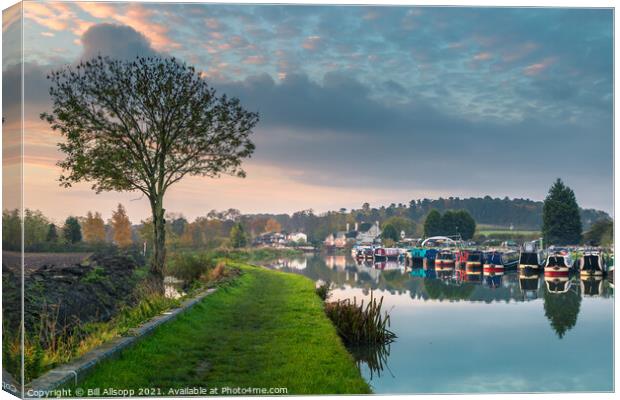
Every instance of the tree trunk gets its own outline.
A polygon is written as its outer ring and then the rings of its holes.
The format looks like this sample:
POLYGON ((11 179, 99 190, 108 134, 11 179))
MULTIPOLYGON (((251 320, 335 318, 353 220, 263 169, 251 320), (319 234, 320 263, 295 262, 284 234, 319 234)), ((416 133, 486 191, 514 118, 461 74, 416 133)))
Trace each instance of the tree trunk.
POLYGON ((152 202, 154 237, 154 250, 150 268, 150 277, 154 288, 162 293, 164 292, 164 286, 163 282, 164 278, 164 271, 166 251, 165 244, 165 220, 164 215, 165 211, 162 207, 161 202, 154 201, 156 202, 152 202))

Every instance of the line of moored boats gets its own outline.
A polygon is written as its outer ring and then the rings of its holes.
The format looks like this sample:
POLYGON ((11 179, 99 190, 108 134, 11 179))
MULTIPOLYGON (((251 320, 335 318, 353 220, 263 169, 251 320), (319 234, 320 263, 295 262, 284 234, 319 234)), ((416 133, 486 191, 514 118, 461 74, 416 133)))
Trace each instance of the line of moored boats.
POLYGON ((586 248, 550 247, 545 250, 539 248, 532 242, 517 249, 513 248, 463 248, 459 247, 445 248, 427 248, 423 247, 393 248, 374 245, 357 245, 352 248, 351 253, 352 257, 359 261, 371 261, 375 262, 392 261, 401 261, 414 268, 432 268, 436 271, 448 271, 457 267, 466 274, 481 274, 487 275, 502 274, 505 270, 517 269, 532 272, 544 272, 545 277, 553 277, 561 280, 568 277, 570 273, 578 272, 583 276, 601 276, 613 274, 613 255, 599 248, 586 248))

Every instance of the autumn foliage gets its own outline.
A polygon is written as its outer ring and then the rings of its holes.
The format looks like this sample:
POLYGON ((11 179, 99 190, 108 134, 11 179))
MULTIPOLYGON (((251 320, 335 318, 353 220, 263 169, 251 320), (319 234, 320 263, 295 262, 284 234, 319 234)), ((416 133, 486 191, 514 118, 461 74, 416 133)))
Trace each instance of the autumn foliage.
POLYGON ((117 209, 113 212, 112 217, 110 221, 113 231, 113 241, 120 247, 129 247, 132 243, 132 238, 131 223, 128 217, 125 209, 123 205, 119 203, 117 209))

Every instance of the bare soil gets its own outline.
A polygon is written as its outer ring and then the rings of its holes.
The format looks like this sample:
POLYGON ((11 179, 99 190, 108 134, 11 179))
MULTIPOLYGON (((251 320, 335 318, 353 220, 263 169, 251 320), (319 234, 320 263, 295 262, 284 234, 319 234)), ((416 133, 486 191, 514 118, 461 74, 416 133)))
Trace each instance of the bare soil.
MULTIPOLYGON (((92 255, 92 253, 80 252, 75 253, 24 253, 24 272, 27 277, 29 275, 35 270, 45 265, 59 267, 79 264, 92 255)), ((11 270, 15 273, 19 272, 21 264, 21 252, 3 251, 2 254, 2 266, 11 270)))

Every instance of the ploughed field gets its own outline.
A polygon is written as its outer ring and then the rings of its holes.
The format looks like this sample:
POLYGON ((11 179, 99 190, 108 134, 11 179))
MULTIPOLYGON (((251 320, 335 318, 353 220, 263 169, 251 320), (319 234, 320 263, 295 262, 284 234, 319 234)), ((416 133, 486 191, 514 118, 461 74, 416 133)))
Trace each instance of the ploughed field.
MULTIPOLYGON (((29 275, 33 271, 45 265, 53 266, 57 267, 78 264, 89 257, 92 253, 82 252, 78 252, 74 253, 24 253, 24 271, 25 275, 29 275)), ((2 254, 2 262, 3 268, 5 267, 10 269, 15 273, 19 272, 21 264, 21 252, 3 251, 2 254)))

